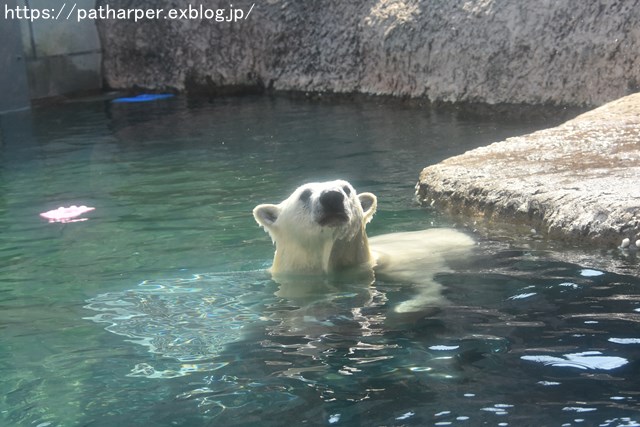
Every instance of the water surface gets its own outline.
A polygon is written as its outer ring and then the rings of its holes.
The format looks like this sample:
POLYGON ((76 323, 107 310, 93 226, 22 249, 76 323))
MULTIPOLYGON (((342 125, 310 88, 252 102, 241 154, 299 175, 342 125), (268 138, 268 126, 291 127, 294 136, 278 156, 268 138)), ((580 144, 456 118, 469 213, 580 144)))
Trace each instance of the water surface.
POLYGON ((378 213, 369 228, 371 235, 453 225, 453 220, 415 205, 412 188, 422 167, 481 145, 557 124, 565 116, 555 111, 477 114, 480 110, 442 109, 378 99, 325 101, 266 97, 193 100, 179 98, 152 103, 115 105, 101 99, 36 108, 31 113, 1 116, 0 170, 0 424, 9 426, 416 425, 581 425, 640 426, 638 372, 640 352, 640 282, 635 252, 607 252, 553 247, 526 235, 508 235, 496 240, 475 235, 479 243, 474 256, 438 275, 449 303, 408 319, 393 318, 392 305, 411 296, 409 284, 378 281, 372 285, 346 280, 298 299, 279 298, 267 271, 274 250, 268 237, 255 223, 250 213, 255 204, 280 201, 303 181, 344 178, 360 191, 374 191, 379 200, 378 213), (38 214, 71 204, 96 207, 81 223, 49 223, 38 214))

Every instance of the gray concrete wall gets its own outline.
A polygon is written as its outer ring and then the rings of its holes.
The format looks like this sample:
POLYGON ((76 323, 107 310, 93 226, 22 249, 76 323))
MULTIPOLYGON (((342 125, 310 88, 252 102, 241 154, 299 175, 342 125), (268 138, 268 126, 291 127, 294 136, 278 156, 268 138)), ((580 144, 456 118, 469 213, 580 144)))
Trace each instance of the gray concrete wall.
MULTIPOLYGON (((0 56, 0 113, 17 110, 25 109, 29 107, 29 95, 26 74, 26 70, 25 59, 23 53, 22 40, 20 36, 20 24, 16 21, 6 21, 0 25, 0 56)), ((15 7, 15 0, 6 0, 6 4, 10 7, 15 7)))
MULTIPOLYGON (((102 85, 101 66, 101 48, 95 22, 91 20, 77 21, 74 14, 70 19, 66 19, 66 10, 71 8, 72 4, 63 0, 18 0, 18 4, 39 10, 48 9, 57 11, 64 6, 66 8, 59 19, 20 20, 26 56, 31 99, 36 99, 100 89, 102 85)), ((74 0, 73 4, 77 8, 95 8, 95 0, 74 0)))
POLYGON ((76 0, 72 3, 61 0, 8 0, 0 12, 0 40, 4 41, 0 47, 3 74, 0 83, 3 95, 11 91, 24 93, 18 105, 26 108, 24 94, 26 86, 28 90, 27 99, 39 99, 102 89, 102 62, 101 45, 94 20, 77 21, 75 14, 68 17, 67 10, 71 11, 71 7, 88 9, 95 7, 95 0, 76 0), (57 15, 57 11, 63 10, 58 19, 28 19, 35 17, 34 10, 41 12, 47 10, 51 16, 57 15), (15 11, 7 13, 7 8, 15 11), (4 40, 11 41, 7 45, 4 40), (5 68, 9 73, 4 73, 5 68))

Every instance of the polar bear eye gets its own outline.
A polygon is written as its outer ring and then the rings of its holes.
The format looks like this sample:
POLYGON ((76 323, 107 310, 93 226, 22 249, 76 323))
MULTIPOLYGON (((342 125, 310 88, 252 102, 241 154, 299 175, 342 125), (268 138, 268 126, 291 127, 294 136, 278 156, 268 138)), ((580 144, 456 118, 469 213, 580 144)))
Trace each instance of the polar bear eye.
POLYGON ((310 199, 312 192, 310 189, 306 189, 300 194, 299 199, 301 201, 305 203, 310 199))
POLYGON ((343 190, 347 196, 349 196, 351 192, 351 190, 349 186, 345 185, 344 187, 343 185, 343 190))

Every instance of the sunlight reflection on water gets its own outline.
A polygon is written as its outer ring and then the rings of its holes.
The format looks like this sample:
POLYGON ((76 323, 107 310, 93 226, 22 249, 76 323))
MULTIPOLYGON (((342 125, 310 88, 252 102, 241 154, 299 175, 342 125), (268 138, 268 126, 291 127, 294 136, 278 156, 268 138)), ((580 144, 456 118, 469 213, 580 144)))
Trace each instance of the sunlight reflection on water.
POLYGON ((550 366, 559 367, 571 367, 580 369, 607 370, 612 370, 625 365, 630 362, 624 358, 612 356, 607 356, 598 351, 589 351, 586 352, 564 355, 564 358, 542 355, 522 356, 522 360, 537 362, 550 366))

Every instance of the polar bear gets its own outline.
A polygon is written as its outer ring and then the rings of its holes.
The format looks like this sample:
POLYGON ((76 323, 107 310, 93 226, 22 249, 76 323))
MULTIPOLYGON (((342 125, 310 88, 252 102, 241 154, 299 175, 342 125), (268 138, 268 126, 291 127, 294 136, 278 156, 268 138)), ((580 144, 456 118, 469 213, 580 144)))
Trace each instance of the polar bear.
MULTIPOLYGON (((292 277, 324 276, 347 272, 358 272, 410 283, 416 287, 416 295, 411 299, 401 303, 393 309, 399 313, 417 312, 429 306, 442 304, 441 285, 434 281, 434 275, 447 270, 447 260, 466 256, 475 242, 468 236, 453 229, 433 229, 421 231, 396 233, 369 238, 364 230, 377 210, 377 199, 375 195, 367 192, 358 194, 349 182, 342 180, 308 183, 299 187, 285 200, 278 204, 260 204, 253 209, 254 218, 270 235, 276 247, 271 273, 275 281, 290 288, 292 283, 302 283, 292 277)), ((286 294, 296 293, 291 288, 286 294)))

